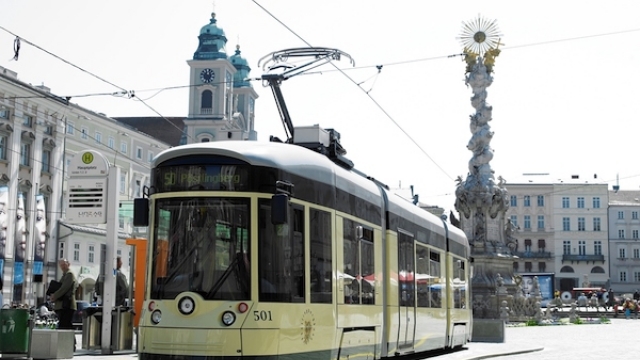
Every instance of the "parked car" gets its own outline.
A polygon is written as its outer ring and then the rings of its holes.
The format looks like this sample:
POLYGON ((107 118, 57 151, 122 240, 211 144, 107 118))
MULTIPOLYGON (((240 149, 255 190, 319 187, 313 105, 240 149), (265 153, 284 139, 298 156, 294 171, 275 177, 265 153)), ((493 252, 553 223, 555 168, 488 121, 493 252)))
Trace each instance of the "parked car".
POLYGON ((83 320, 82 314, 84 309, 91 306, 90 302, 84 301, 76 301, 77 309, 74 313, 73 316, 72 321, 73 325, 76 330, 82 330, 83 320))

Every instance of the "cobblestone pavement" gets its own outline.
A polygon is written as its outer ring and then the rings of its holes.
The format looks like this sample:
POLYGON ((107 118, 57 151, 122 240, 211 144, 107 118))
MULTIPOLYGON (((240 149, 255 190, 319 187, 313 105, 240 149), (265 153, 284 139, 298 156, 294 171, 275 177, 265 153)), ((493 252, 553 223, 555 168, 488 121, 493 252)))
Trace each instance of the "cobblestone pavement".
POLYGON ((505 343, 471 343, 466 346, 466 350, 462 350, 455 353, 436 356, 435 360, 464 360, 493 358, 519 360, 531 359, 540 360, 585 359, 611 359, 616 358, 633 359, 640 358, 640 344, 637 339, 640 328, 640 320, 627 320, 618 318, 612 319, 610 324, 559 325, 506 327, 505 343))
MULTIPOLYGON (((633 359, 640 358, 640 346, 638 334, 640 329, 640 320, 628 320, 617 318, 606 324, 560 325, 506 327, 505 343, 469 343, 461 350, 451 353, 437 355, 431 358, 437 360, 464 360, 497 358, 507 360, 524 360, 528 359, 543 360, 582 359, 603 359, 618 358, 633 359)), ((79 349, 74 356, 75 359, 100 360, 137 359, 137 355, 132 351, 119 353, 112 355, 102 355, 100 351, 90 351, 79 349)), ((76 334, 77 342, 81 345, 81 334, 76 334)))

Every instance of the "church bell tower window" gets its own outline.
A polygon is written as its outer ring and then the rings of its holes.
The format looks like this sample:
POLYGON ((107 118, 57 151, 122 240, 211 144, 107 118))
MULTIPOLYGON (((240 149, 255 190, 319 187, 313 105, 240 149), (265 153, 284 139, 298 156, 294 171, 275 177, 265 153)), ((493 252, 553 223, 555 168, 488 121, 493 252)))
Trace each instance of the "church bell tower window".
POLYGON ((206 90, 202 92, 201 97, 201 114, 212 114, 212 110, 213 96, 211 91, 210 90, 206 90))

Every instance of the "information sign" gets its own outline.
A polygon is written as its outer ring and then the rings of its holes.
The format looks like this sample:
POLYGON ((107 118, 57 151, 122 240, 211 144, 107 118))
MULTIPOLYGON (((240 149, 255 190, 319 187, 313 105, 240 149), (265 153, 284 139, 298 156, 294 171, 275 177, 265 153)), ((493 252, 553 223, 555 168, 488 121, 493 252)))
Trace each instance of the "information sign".
POLYGON ((86 150, 77 154, 71 162, 68 171, 70 177, 68 181, 66 208, 66 221, 75 224, 105 224, 107 221, 107 181, 109 170, 109 164, 107 160, 101 153, 91 150, 86 150))

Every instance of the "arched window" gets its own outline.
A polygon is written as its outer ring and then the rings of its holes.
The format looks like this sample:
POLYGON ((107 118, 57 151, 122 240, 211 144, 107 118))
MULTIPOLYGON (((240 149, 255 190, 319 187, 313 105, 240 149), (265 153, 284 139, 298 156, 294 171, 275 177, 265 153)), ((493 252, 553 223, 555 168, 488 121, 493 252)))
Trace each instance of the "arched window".
POLYGON ((570 266, 563 266, 560 271, 562 273, 574 273, 574 269, 570 266))
POLYGON ((212 114, 212 106, 213 98, 212 93, 210 90, 206 90, 202 92, 201 97, 201 114, 212 114))
POLYGON ((591 273, 597 273, 601 274, 606 272, 605 271, 602 267, 598 266, 596 266, 591 269, 591 273))

